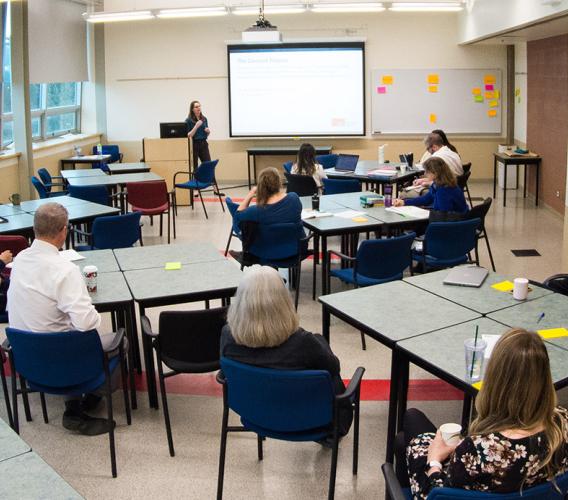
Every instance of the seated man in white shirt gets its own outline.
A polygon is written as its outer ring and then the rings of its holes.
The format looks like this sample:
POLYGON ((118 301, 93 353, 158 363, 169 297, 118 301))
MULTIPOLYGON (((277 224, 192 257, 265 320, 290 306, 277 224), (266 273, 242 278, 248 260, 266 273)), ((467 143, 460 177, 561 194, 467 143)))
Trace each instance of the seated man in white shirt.
MULTIPOLYGON (((438 134, 434 133, 430 133, 424 141, 426 147, 426 151, 432 156, 442 158, 456 177, 463 174, 463 168, 461 159, 458 153, 453 151, 447 146, 444 145, 443 138, 438 134)), ((425 177, 414 180, 413 185, 414 188, 404 193, 400 198, 416 197, 420 196, 428 190, 432 182, 425 177)))
MULTIPOLYGON (((59 250, 65 242, 68 229, 68 214, 66 208, 57 203, 47 203, 37 210, 34 217, 34 227, 35 239, 31 246, 18 254, 13 263, 10 286, 8 290, 9 327, 34 332, 65 332, 74 330, 85 331, 96 329, 101 325, 101 317, 92 304, 80 271, 76 265, 61 257, 59 250)), ((66 408, 63 418, 63 426, 69 430, 74 430, 86 435, 96 435, 108 432, 108 420, 91 417, 83 412, 95 407, 102 398, 90 394, 81 399, 71 399, 66 401, 66 408)), ((103 345, 114 335, 102 335, 101 340, 103 345)))

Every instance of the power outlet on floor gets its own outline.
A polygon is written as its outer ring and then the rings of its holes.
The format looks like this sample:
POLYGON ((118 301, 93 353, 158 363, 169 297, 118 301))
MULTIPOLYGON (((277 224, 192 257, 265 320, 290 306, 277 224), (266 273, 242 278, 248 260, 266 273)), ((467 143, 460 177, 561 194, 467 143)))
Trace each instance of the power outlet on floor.
POLYGON ((556 191, 556 197, 559 198, 560 196, 560 191, 556 191))

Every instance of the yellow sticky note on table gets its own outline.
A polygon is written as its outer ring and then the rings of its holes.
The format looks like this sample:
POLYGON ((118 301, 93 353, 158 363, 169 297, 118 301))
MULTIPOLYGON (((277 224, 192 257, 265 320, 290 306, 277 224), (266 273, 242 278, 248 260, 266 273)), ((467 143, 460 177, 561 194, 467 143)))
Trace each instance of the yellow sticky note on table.
POLYGON ((493 118, 497 116, 497 110, 493 109, 491 109, 487 111, 487 113, 488 117, 493 118))
POLYGON ((484 93, 485 99, 494 99, 494 92, 492 91, 488 91, 484 93))
POLYGON ((499 104, 497 100, 492 100, 489 102, 489 106, 492 107, 498 107, 499 104))
POLYGON ((483 381, 479 381, 477 382, 472 384, 472 388, 473 387, 477 389, 480 390, 483 384, 483 381))
POLYGON ((181 262, 167 262, 165 265, 165 270, 177 270, 181 269, 182 265, 181 262))
POLYGON ((392 85, 393 83, 393 76, 389 75, 386 75, 382 76, 382 84, 385 85, 392 85))
POLYGON ((538 330, 537 333, 544 339, 551 339, 563 337, 568 337, 568 329, 567 329, 563 327, 559 328, 541 330, 538 330))
POLYGON ((438 91, 438 86, 436 85, 430 85, 428 88, 429 93, 437 93, 438 91))
POLYGON ((472 94, 475 95, 481 95, 481 88, 477 87, 473 87, 475 88, 472 88, 472 94))
POLYGON ((367 218, 363 217, 355 217, 351 219, 353 220, 351 221, 356 222, 367 222, 368 220, 367 218))
POLYGON ((485 75, 484 78, 484 83, 485 85, 494 84, 496 83, 496 79, 494 75, 485 75))
POLYGON ((509 292, 513 290, 514 286, 513 282, 506 280, 508 281, 504 281, 497 283, 493 284, 492 287, 496 290, 503 292, 509 292))
POLYGON ((429 122, 433 124, 437 122, 437 115, 435 114, 430 114, 429 117, 429 122))
POLYGON ((429 85, 430 84, 439 84, 439 75, 437 74, 429 74, 427 80, 429 85))

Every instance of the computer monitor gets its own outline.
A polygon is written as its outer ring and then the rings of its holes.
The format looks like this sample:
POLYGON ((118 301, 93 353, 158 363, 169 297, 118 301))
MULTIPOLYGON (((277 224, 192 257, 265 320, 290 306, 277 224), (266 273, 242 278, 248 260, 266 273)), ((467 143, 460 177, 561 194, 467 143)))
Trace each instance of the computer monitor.
POLYGON ((182 138, 187 137, 187 126, 185 122, 164 122, 160 124, 160 138, 182 138))

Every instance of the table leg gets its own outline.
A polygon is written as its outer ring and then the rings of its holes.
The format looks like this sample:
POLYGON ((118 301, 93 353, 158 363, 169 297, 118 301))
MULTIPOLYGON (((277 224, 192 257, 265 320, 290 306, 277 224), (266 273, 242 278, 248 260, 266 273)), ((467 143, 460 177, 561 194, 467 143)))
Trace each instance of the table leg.
MULTIPOLYGON (((148 392, 149 404, 150 408, 158 409, 157 393, 156 386, 155 374, 154 359, 151 342, 145 334, 142 337, 145 363, 147 387, 148 392)), ((144 307, 139 304, 139 311, 140 317, 144 316, 144 307)))
POLYGON ((536 198, 535 197, 536 206, 538 206, 539 202, 539 187, 540 167, 540 162, 534 164, 536 168, 536 190, 535 194, 536 198))
POLYGON ((524 167, 523 172, 524 170, 524 183, 523 194, 523 198, 526 198, 527 190, 527 166, 525 163, 524 167))
POLYGON ((248 181, 248 185, 249 191, 252 187, 251 180, 251 162, 250 164, 251 157, 250 153, 247 152, 247 165, 248 181))
POLYGON ((462 421, 461 423, 464 433, 466 433, 469 425, 473 397, 469 395, 464 393, 464 397, 462 411, 462 421))
POLYGON ((327 273, 328 272, 327 267, 327 236, 322 235, 321 242, 322 253, 321 268, 321 283, 322 295, 327 295, 327 273))
POLYGON ((400 357, 397 350, 393 348, 391 358, 391 376, 390 385, 389 406, 388 415, 387 436, 386 457, 385 461, 392 464, 394 460, 394 443, 396 434, 397 426, 398 391, 399 389, 399 367, 400 357))
POLYGON ((312 299, 315 300, 317 293, 317 283, 316 281, 317 265, 319 262, 319 238, 317 234, 314 234, 314 244, 313 242, 314 250, 313 259, 312 282, 313 280, 312 286, 313 290, 312 291, 312 299))
POLYGON ((322 306, 322 334, 328 343, 329 345, 330 341, 330 313, 328 309, 325 304, 323 305, 322 306))
POLYGON ((409 363, 407 357, 400 355, 399 362, 399 380, 398 397, 397 420, 397 433, 402 430, 403 421, 407 406, 409 379, 409 363))
POLYGON ((497 159, 498 158, 494 157, 494 161, 493 178, 493 197, 495 200, 496 196, 496 192, 497 178, 497 159))
POLYGON ((135 366, 137 370, 138 374, 142 374, 141 354, 138 337, 135 309, 134 302, 131 302, 127 314, 127 321, 129 320, 131 322, 131 326, 132 336, 134 344, 133 343, 135 362, 135 366))
POLYGON ((130 378, 130 382, 129 382, 131 394, 131 401, 132 409, 137 409, 137 397, 134 373, 135 365, 137 339, 133 335, 132 325, 133 321, 131 314, 130 306, 127 306, 124 311, 124 318, 125 320, 127 337, 129 342, 129 346, 127 354, 128 358, 128 371, 130 378))
POLYGON ((508 165, 507 162, 505 162, 503 163, 504 167, 504 183, 503 202, 503 207, 507 206, 506 205, 507 185, 507 169, 508 165))

